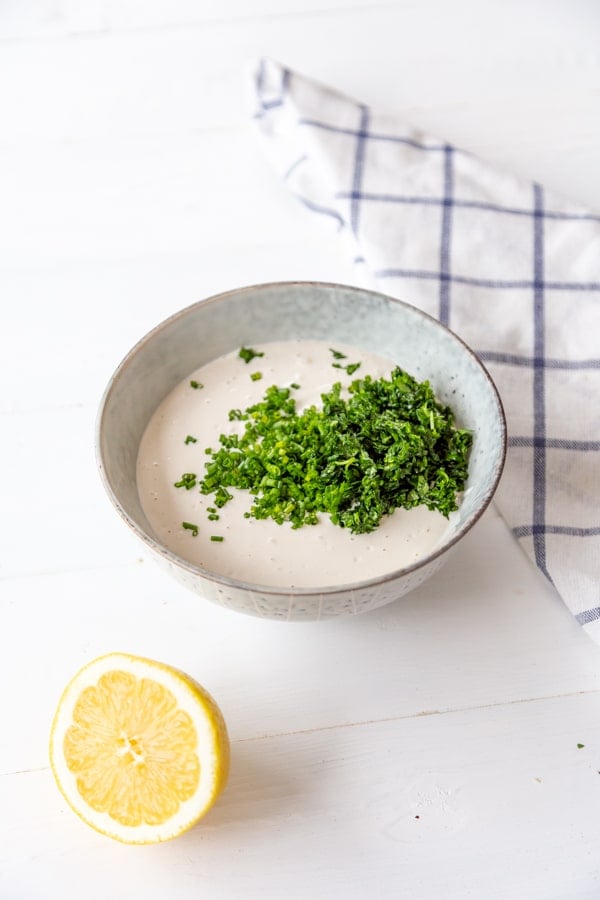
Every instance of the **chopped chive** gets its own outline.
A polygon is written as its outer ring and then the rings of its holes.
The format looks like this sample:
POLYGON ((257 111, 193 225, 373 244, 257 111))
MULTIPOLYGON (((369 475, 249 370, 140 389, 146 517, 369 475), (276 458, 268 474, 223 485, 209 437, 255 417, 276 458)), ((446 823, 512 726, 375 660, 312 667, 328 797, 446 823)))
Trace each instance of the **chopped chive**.
POLYGON ((233 495, 222 485, 217 487, 215 494, 215 504, 218 509, 222 508, 227 502, 233 498, 233 495))
POLYGON ((252 381, 256 381, 261 380, 263 376, 261 371, 256 371, 250 374, 250 376, 252 381))
POLYGON ((207 517, 209 521, 218 521, 220 518, 219 514, 215 512, 210 512, 207 517))
POLYGON ((196 486, 197 482, 197 477, 195 473, 184 473, 179 481, 174 483, 175 488, 184 488, 187 490, 189 490, 196 486))
POLYGON ((346 355, 332 348, 329 348, 335 360, 343 359, 347 358, 346 355))
POLYGON ((292 383, 290 386, 290 388, 295 389, 300 389, 300 385, 296 383, 292 383))
POLYGON ((197 536, 199 532, 199 529, 197 525, 184 521, 183 520, 182 525, 183 529, 191 531, 193 537, 197 536))
POLYGON ((191 443, 196 443, 197 439, 191 435, 187 435, 184 442, 187 445, 191 443))
POLYGON ((210 538, 211 542, 223 542, 224 540, 225 539, 221 536, 213 535, 212 534, 210 538))
POLYGON ((194 389, 201 389, 205 386, 203 384, 195 380, 190 380, 190 386, 194 389))
POLYGON ((241 347, 238 354, 241 359, 247 364, 255 358, 264 356, 264 352, 257 351, 252 348, 241 347))
POLYGON ((577 748, 579 749, 583 749, 585 745, 581 743, 577 743, 577 748))

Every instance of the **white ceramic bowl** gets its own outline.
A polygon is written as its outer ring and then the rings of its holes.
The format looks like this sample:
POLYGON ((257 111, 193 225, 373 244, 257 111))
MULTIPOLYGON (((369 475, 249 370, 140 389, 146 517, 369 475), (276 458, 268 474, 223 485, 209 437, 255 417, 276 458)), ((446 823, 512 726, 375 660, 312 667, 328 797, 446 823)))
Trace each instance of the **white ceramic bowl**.
POLYGON ((354 287, 310 282, 289 282, 245 287, 207 299, 180 311, 154 329, 134 347, 115 372, 101 401, 97 429, 97 457, 102 479, 113 505, 133 531, 178 580, 205 598, 237 611, 274 619, 305 620, 357 613, 388 604, 421 584, 441 566, 450 552, 478 520, 493 496, 503 468, 506 448, 506 427, 501 402, 492 380, 474 354, 461 340, 435 320, 407 304, 381 294, 354 287), (439 400, 453 408, 458 426, 470 429, 474 435, 467 486, 454 530, 435 551, 411 565, 367 581, 316 588, 276 588, 225 577, 189 563, 171 552, 156 538, 140 504, 136 482, 136 461, 141 437, 152 414, 166 395, 193 370, 217 357, 243 346, 285 339, 309 339, 349 344, 388 357, 419 380, 428 379, 439 400))

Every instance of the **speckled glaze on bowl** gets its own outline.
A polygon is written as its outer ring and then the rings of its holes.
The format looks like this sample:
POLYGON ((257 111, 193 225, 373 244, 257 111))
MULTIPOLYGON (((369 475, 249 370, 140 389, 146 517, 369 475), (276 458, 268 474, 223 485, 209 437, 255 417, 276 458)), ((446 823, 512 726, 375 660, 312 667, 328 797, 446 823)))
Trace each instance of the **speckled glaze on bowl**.
POLYGON ((456 336, 432 318, 405 303, 378 293, 350 286, 308 282, 288 282, 245 287, 204 300, 178 312, 144 337, 120 364, 105 391, 97 420, 97 457, 101 476, 111 501, 123 519, 175 578, 204 598, 240 612, 272 619, 309 620, 360 613, 392 602, 418 586, 440 568, 450 552, 479 519, 492 498, 502 472, 506 448, 506 426, 501 402, 492 380, 471 350, 456 336), (466 490, 452 535, 434 552, 411 565, 367 581, 316 588, 274 588, 223 577, 179 558, 157 540, 140 504, 136 482, 136 461, 141 437, 152 414, 166 395, 193 370, 217 357, 245 345, 288 339, 311 339, 350 344, 388 357, 420 380, 428 378, 439 400, 452 406, 458 425, 474 432, 466 490))

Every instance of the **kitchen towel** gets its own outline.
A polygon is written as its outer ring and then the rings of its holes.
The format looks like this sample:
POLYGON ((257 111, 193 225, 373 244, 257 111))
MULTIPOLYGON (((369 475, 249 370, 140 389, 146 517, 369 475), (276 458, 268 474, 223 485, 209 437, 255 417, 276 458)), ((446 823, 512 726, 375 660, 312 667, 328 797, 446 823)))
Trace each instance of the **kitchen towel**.
POLYGON ((519 179, 444 141, 422 133, 265 58, 252 72, 255 119, 270 159, 289 188, 312 213, 332 223, 382 291, 412 303, 450 327, 474 349, 495 379, 506 409, 509 439, 506 467, 494 502, 525 551, 556 588, 581 625, 600 642, 600 215, 566 202, 537 184, 519 179))

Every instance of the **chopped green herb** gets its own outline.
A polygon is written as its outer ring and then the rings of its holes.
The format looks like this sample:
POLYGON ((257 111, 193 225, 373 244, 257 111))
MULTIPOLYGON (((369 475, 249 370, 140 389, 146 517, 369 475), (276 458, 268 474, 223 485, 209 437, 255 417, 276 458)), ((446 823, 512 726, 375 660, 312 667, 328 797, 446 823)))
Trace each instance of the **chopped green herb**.
POLYGON ((251 491, 254 500, 248 515, 258 519, 270 518, 279 523, 288 522, 295 528, 318 522, 319 513, 328 513, 333 523, 359 534, 375 530, 383 517, 399 507, 409 509, 421 504, 446 516, 457 508, 457 495, 465 486, 472 435, 469 431, 455 427, 452 410, 437 401, 428 382, 419 382, 397 367, 388 378, 373 379, 369 374, 352 382, 347 400, 338 381, 322 398, 322 408, 310 407, 298 414, 289 388, 268 387, 261 401, 242 411, 234 409, 228 417, 245 422, 242 435, 220 435, 220 448, 209 454, 200 488, 204 495, 214 494, 214 504, 220 509, 231 497, 229 487, 251 491))
POLYGON ((187 435, 184 442, 186 445, 192 443, 196 443, 197 439, 191 435, 187 435))
POLYGON ((584 748, 585 745, 581 743, 577 743, 577 748, 580 749, 584 748))
POLYGON ((227 502, 233 498, 233 495, 222 485, 217 487, 215 494, 215 504, 219 509, 223 507, 227 502))
POLYGON ((356 363, 352 363, 347 365, 343 365, 339 363, 332 363, 332 366, 339 369, 345 370, 350 376, 360 368, 361 364, 360 362, 356 363))
POLYGON ((189 490, 196 486, 197 482, 197 477, 195 473, 184 473, 179 481, 174 483, 175 488, 184 488, 187 490, 189 490))
POLYGON ((251 374, 250 376, 252 381, 256 381, 261 380, 263 376, 261 371, 257 371, 252 373, 251 374))
POLYGON ((247 364, 255 358, 264 356, 264 352, 260 352, 255 350, 251 348, 241 347, 238 354, 241 359, 247 364))
POLYGON ((343 359, 347 358, 346 355, 332 348, 329 348, 335 360, 343 359))
POLYGON ((217 521, 221 518, 220 517, 217 513, 209 513, 207 517, 209 521, 217 521))
POLYGON ((223 536, 211 535, 210 540, 213 542, 223 542, 224 540, 223 536))
POLYGON ((292 383, 291 385, 290 383, 290 388, 295 389, 299 389, 300 387, 300 385, 296 383, 292 383))
POLYGON ((193 380, 190 381, 190 386, 194 389, 201 389, 205 386, 203 384, 197 381, 193 380))
POLYGON ((183 521, 181 526, 186 530, 191 531, 193 537, 197 536, 199 532, 198 526, 192 523, 187 522, 183 521))

